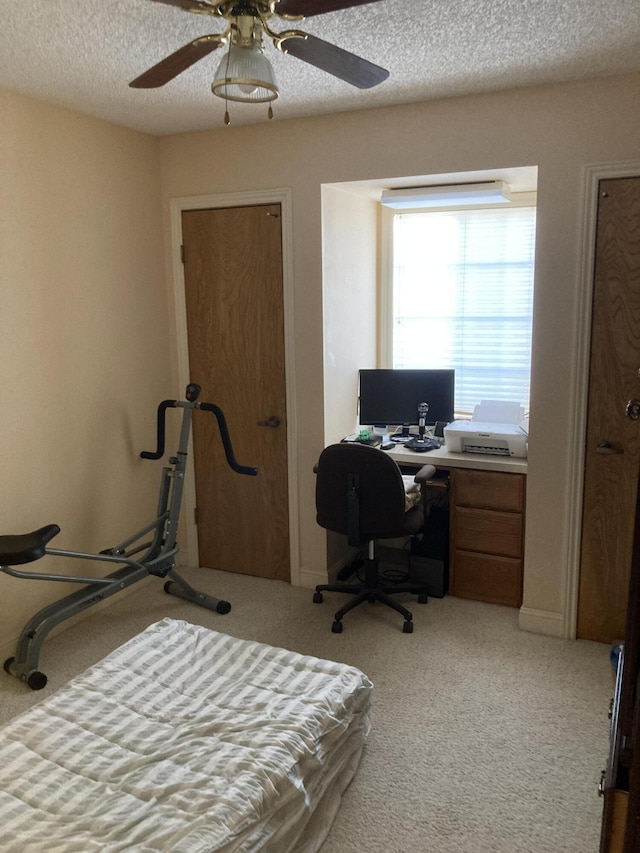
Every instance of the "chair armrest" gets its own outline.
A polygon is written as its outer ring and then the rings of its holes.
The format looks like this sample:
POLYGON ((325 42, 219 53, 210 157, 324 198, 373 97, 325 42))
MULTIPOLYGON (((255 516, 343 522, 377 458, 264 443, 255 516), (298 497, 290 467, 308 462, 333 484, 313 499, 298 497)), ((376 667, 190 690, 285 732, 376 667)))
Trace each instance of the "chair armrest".
POLYGON ((419 471, 415 474, 414 481, 422 485, 433 478, 436 472, 435 465, 427 464, 422 466, 419 471))

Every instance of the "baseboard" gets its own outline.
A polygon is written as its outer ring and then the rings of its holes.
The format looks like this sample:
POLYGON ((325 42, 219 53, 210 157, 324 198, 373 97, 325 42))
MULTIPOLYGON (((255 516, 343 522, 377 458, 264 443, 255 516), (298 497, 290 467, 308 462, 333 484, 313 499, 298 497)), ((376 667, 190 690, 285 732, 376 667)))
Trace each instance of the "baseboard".
POLYGON ((519 627, 523 630, 535 633, 559 637, 561 638, 565 637, 563 614, 555 612, 539 610, 530 608, 522 607, 519 612, 519 627))
POLYGON ((313 589, 319 584, 336 583, 340 570, 350 563, 354 561, 359 552, 359 548, 350 548, 345 553, 328 568, 327 572, 322 572, 301 567, 300 572, 300 581, 298 585, 304 588, 313 589))
POLYGON ((199 568, 198 561, 192 555, 190 549, 183 549, 181 546, 176 557, 179 564, 175 567, 178 572, 180 567, 191 568, 199 568))
POLYGON ((0 642, 0 663, 4 663, 7 658, 15 655, 16 645, 17 645, 18 635, 14 639, 5 639, 0 642))
POLYGON ((298 586, 308 589, 315 589, 316 586, 320 584, 324 584, 328 583, 328 574, 314 570, 306 569, 301 567, 298 586))

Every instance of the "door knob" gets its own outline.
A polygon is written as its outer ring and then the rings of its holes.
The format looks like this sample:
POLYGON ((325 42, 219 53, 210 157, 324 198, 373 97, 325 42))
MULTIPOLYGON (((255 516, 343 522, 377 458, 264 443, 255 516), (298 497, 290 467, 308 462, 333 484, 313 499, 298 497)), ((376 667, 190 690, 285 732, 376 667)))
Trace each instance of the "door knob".
POLYGON ((612 446, 609 442, 603 441, 597 445, 596 450, 597 453, 607 455, 619 454, 623 454, 624 450, 621 448, 612 446))
POLYGON ((270 416, 267 420, 259 421, 257 425, 263 427, 277 428, 280 424, 280 419, 276 416, 270 416))
POLYGON ((632 420, 640 420, 640 400, 636 399, 628 401, 626 405, 625 412, 626 416, 632 420))

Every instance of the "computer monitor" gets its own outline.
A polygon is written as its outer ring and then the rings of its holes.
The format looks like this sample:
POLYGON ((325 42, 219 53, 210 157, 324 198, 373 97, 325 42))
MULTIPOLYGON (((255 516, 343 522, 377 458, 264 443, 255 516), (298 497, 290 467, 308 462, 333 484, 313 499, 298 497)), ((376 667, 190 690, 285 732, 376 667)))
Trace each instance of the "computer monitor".
POLYGON ((439 422, 449 423, 454 420, 455 370, 451 369, 360 369, 359 374, 359 424, 369 426, 414 425, 419 423, 418 405, 425 401, 429 407, 425 423, 432 424, 439 422))

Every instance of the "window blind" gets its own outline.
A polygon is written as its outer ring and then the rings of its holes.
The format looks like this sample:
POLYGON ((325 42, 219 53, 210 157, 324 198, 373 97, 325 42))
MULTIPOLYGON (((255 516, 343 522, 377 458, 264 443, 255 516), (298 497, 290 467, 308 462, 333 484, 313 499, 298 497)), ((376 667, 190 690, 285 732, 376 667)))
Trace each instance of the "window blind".
POLYGON ((394 368, 454 368, 456 372, 456 410, 458 414, 471 414, 475 405, 484 399, 518 401, 528 410, 529 402, 536 207, 506 208, 402 213, 393 216, 393 291, 392 348, 394 368))

